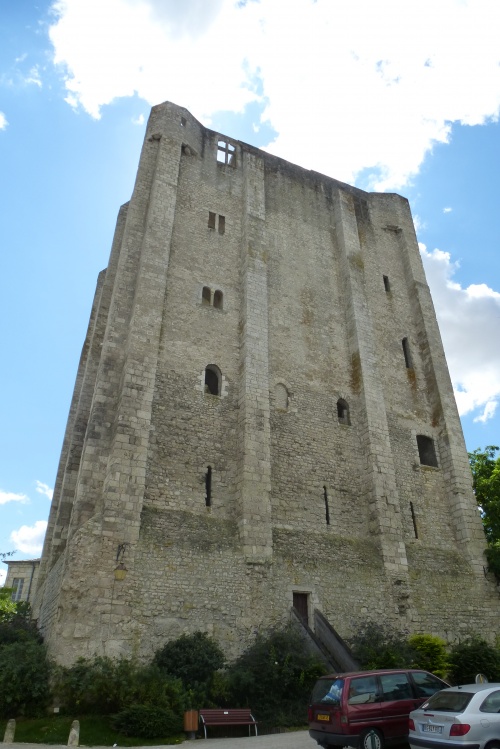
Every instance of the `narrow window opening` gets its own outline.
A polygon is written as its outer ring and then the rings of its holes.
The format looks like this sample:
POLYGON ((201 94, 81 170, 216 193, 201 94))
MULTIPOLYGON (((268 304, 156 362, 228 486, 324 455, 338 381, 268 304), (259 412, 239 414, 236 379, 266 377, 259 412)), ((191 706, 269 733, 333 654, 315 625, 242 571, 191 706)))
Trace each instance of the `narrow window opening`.
POLYGON ((420 462, 423 465, 434 467, 438 467, 437 458, 433 439, 424 435, 418 435, 416 436, 420 462))
POLYGON ((337 414, 339 423, 347 425, 350 425, 349 407, 347 403, 344 399, 339 399, 337 402, 337 414))
POLYGON ((385 275, 383 277, 384 286, 386 293, 389 293, 391 289, 390 290, 390 286, 389 277, 385 275))
POLYGON ((219 290, 216 290, 214 294, 213 306, 218 309, 223 309, 223 292, 219 290))
POLYGON ((211 466, 207 466, 207 471, 205 475, 205 488, 206 492, 205 501, 207 507, 211 507, 212 499, 212 470, 211 466))
POLYGON ((186 127, 186 118, 182 117, 181 118, 180 122, 181 126, 182 127, 186 127))
POLYGON ((217 162, 229 165, 234 166, 235 147, 227 141, 219 140, 217 147, 217 162))
POLYGON ((328 494, 326 484, 323 488, 323 493, 324 497, 325 507, 326 525, 330 525, 330 521, 329 504, 328 494))
POLYGON ((413 525, 415 538, 418 539, 418 531, 416 518, 414 508, 414 506, 412 502, 410 502, 410 508, 413 525))
POLYGON ((211 395, 218 396, 220 395, 220 391, 221 375, 220 370, 214 365, 207 365, 205 372, 205 383, 204 392, 211 395))
POLYGON ((293 606, 300 618, 303 624, 308 625, 309 618, 308 611, 308 593, 303 593, 293 592, 293 606))
POLYGON ((404 356, 406 368, 410 369, 413 368, 412 358, 411 355, 409 343, 407 337, 402 339, 402 345, 404 356))
POLYGON ((275 398, 275 409, 282 411, 287 411, 289 403, 289 394, 287 389, 285 385, 281 383, 277 383, 274 390, 275 398))
POLYGON ((225 216, 219 215, 218 226, 218 233, 222 236, 225 232, 225 216))
POLYGON ((202 291, 202 304, 205 305, 210 305, 211 303, 211 290, 210 288, 205 286, 202 291))
POLYGON ((208 224, 208 228, 211 229, 215 230, 216 226, 216 213, 209 211, 208 224))

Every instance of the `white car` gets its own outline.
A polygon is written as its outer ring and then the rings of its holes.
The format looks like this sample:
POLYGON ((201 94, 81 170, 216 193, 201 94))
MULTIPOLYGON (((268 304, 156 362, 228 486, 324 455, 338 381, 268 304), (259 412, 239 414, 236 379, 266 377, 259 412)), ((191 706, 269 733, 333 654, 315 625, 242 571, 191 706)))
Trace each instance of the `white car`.
POLYGON ((500 749, 500 683, 481 683, 464 685, 448 688, 435 693, 418 709, 411 712, 409 718, 409 735, 408 739, 411 749, 500 749))

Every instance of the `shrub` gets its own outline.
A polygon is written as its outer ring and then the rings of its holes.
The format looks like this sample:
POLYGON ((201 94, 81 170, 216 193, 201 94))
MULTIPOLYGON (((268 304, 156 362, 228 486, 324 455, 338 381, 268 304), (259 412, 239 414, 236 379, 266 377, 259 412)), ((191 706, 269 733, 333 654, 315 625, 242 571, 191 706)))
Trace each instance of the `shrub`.
POLYGON ((414 652, 415 658, 412 665, 417 668, 421 668, 430 672, 441 678, 445 679, 448 673, 449 667, 449 661, 445 641, 436 636, 425 634, 415 634, 408 639, 408 643, 414 652))
POLYGON ((0 646, 20 641, 33 640, 42 644, 42 638, 35 624, 31 619, 31 609, 30 604, 24 601, 14 602, 10 599, 10 589, 3 588, 0 592, 0 646), (7 591, 9 594, 6 598, 5 594, 7 591))
POLYGON ((312 687, 319 675, 325 672, 323 665, 309 652, 302 635, 291 625, 283 629, 272 631, 265 635, 258 634, 254 643, 229 667, 228 674, 232 706, 250 707, 258 720, 266 726, 299 726, 307 724, 307 704, 312 687))
POLYGON ((361 669, 400 668, 409 668, 414 661, 415 654, 408 642, 408 632, 400 631, 388 624, 380 624, 373 621, 367 620, 360 623, 357 630, 350 643, 354 658, 358 661, 361 669))
POLYGON ((50 667, 47 660, 45 647, 34 639, 28 639, 24 641, 13 642, 0 646, 0 716, 10 718, 20 715, 34 716, 42 713, 48 702, 50 693, 49 688, 50 667))
POLYGON ((209 692, 215 672, 224 667, 224 654, 216 641, 205 633, 196 632, 190 635, 183 635, 176 640, 169 642, 161 649, 156 652, 154 662, 163 673, 181 680, 185 688, 189 692, 191 707, 204 707, 209 692))
POLYGON ((450 652, 450 677, 454 683, 459 684, 473 683, 477 674, 481 673, 487 676, 488 680, 493 682, 500 681, 500 652, 485 640, 477 635, 472 635, 465 640, 453 645, 450 652))
POLYGON ((134 736, 144 738, 155 738, 159 737, 172 736, 180 733, 183 727, 182 718, 170 709, 147 705, 132 705, 119 712, 113 719, 113 725, 116 730, 128 736, 134 736))
POLYGON ((127 659, 113 660, 107 657, 97 657, 93 660, 80 658, 71 668, 60 668, 56 680, 55 691, 67 711, 82 714, 97 714, 106 715, 117 712, 130 705, 139 703, 172 709, 179 714, 183 713, 186 697, 181 681, 165 675, 156 665, 140 666, 127 659))
POLYGON ((130 687, 130 683, 135 681, 135 668, 131 661, 123 659, 115 661, 108 657, 97 657, 93 659, 79 658, 70 668, 61 668, 58 673, 55 687, 55 691, 66 711, 81 714, 95 713, 104 715, 119 711, 125 701, 124 696, 130 687))

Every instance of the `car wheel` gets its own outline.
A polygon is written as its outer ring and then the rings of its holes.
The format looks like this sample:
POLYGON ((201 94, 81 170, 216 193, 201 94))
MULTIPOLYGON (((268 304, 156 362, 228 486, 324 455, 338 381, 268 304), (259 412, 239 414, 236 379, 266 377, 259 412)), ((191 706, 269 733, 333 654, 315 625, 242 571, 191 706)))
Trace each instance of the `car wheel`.
POLYGON ((360 749, 384 749, 384 743, 382 734, 376 729, 369 729, 362 734, 360 738, 360 744, 359 742, 360 749))
POLYGON ((487 744, 486 749, 500 749, 500 742, 496 741, 494 741, 487 744))

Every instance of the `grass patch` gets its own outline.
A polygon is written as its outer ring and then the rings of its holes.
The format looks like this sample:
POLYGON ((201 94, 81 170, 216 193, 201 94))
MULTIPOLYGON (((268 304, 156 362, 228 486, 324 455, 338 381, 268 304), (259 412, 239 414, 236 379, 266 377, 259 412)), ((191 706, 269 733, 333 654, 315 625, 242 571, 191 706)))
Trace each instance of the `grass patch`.
POLYGON ((63 744, 67 743, 72 720, 70 717, 48 716, 43 718, 31 719, 20 718, 16 721, 15 742, 32 743, 63 744))
MULTIPOLYGON (((120 747, 149 746, 158 745, 174 745, 182 743, 185 739, 184 735, 172 737, 158 737, 154 739, 137 738, 123 735, 112 729, 110 716, 84 716, 79 718, 80 724, 80 745, 89 746, 112 746, 116 744, 120 747)), ((66 745, 73 718, 64 716, 48 716, 44 718, 32 719, 19 719, 16 725, 15 742, 30 743, 59 744, 66 745)), ((0 721, 0 729, 2 737, 5 730, 6 721, 0 721)))

